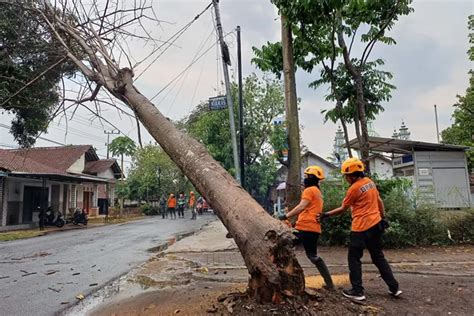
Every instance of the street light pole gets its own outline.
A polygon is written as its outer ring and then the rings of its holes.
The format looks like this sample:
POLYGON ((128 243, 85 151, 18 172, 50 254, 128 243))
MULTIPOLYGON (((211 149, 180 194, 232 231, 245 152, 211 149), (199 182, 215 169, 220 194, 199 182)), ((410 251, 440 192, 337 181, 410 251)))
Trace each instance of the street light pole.
POLYGON ((222 55, 222 61, 227 98, 227 103, 229 110, 229 116, 230 126, 231 138, 233 153, 233 157, 236 181, 241 184, 241 177, 239 163, 237 146, 235 125, 234 118, 234 110, 233 101, 231 93, 230 82, 228 70, 227 66, 230 62, 229 51, 227 45, 224 40, 220 16, 219 8, 218 4, 218 0, 212 0, 215 12, 216 24, 222 55))
POLYGON ((107 151, 107 159, 109 159, 109 152, 110 136, 112 134, 117 134, 121 133, 119 131, 114 129, 115 130, 104 130, 104 134, 107 134, 107 141, 106 145, 107 151))

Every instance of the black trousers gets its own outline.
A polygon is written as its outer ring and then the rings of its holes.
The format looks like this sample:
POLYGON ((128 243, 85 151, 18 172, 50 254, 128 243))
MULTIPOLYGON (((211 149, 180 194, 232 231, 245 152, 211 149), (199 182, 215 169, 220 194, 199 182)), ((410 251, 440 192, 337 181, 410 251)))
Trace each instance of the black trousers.
POLYGON ((399 285, 394 277, 390 266, 384 256, 382 249, 382 236, 383 232, 380 222, 366 231, 362 232, 351 232, 349 249, 348 254, 348 262, 350 273, 350 281, 354 290, 363 293, 361 258, 362 258, 364 249, 367 248, 370 254, 372 262, 378 269, 382 278, 388 286, 390 291, 398 291, 399 285))
POLYGON ((178 206, 178 216, 180 217, 184 217, 184 206, 178 206))
POLYGON ((174 208, 168 208, 168 213, 169 213, 171 218, 176 218, 176 209, 174 208))
POLYGON ((315 232, 303 231, 298 231, 293 234, 297 237, 296 238, 293 245, 296 245, 302 243, 304 247, 306 255, 311 262, 315 264, 318 258, 317 253, 317 245, 319 237, 320 234, 315 232))

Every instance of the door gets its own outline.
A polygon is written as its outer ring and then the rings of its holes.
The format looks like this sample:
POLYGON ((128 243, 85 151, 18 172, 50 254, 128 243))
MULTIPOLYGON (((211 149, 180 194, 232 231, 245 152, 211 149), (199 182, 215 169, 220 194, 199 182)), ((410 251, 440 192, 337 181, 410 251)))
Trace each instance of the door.
POLYGON ((83 207, 87 214, 91 213, 90 212, 91 203, 92 197, 92 192, 84 192, 83 195, 83 207))
MULTIPOLYGON (((33 218, 33 212, 39 212, 41 207, 42 203, 41 197, 43 188, 35 186, 24 186, 23 203, 23 223, 27 223, 32 222, 33 218)), ((45 193, 44 197, 45 201, 44 204, 47 208, 48 204, 48 198, 49 192, 48 188, 45 188, 45 193)))
POLYGON ((433 180, 436 199, 438 206, 446 208, 462 208, 470 206, 469 193, 469 189, 467 179, 466 169, 462 168, 433 168, 433 180))

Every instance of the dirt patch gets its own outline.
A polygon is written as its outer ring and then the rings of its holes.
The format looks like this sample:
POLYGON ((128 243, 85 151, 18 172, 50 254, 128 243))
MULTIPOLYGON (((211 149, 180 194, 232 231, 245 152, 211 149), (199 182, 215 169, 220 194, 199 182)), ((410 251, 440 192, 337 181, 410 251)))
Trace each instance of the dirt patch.
POLYGON ((232 310, 232 315, 347 315, 364 315, 383 314, 392 315, 421 314, 430 315, 437 314, 470 315, 474 307, 474 278, 448 277, 443 276, 397 275, 404 293, 401 298, 396 299, 389 296, 382 280, 375 274, 365 276, 365 283, 367 300, 362 304, 358 304, 341 296, 342 286, 335 291, 329 291, 322 289, 314 290, 315 295, 299 299, 285 298, 281 304, 258 304, 242 295, 236 295, 236 299, 222 300, 222 296, 229 297, 229 293, 244 293, 246 287, 246 283, 226 283, 205 281, 192 283, 186 286, 172 287, 144 293, 118 302, 112 302, 90 313, 97 316, 108 315, 124 316, 136 315, 230 315, 229 306, 232 310))

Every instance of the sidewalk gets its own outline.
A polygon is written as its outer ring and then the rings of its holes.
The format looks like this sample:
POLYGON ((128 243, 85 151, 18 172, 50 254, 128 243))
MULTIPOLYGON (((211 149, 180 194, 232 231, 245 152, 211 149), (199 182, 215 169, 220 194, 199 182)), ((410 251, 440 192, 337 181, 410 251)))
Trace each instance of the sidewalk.
MULTIPOLYGON (((233 240, 225 238, 227 232, 221 222, 216 220, 208 225, 196 234, 178 241, 144 265, 127 275, 127 284, 139 285, 139 290, 136 285, 128 294, 126 290, 90 314, 94 315, 164 315, 178 313, 186 315, 203 314, 212 312, 218 296, 224 293, 244 291, 249 276, 241 256, 233 240)), ((364 284, 369 306, 389 314, 415 314, 419 313, 436 314, 440 313, 469 314, 474 307, 474 246, 416 248, 397 250, 387 250, 385 253, 405 293, 402 300, 390 299, 376 269, 370 262, 370 257, 367 253, 363 259, 364 284)), ((347 249, 340 247, 321 247, 320 254, 327 263, 337 286, 348 287, 347 249)), ((321 290, 328 299, 320 303, 318 308, 328 305, 333 310, 332 314, 365 312, 361 307, 342 300, 339 292, 327 293, 321 290), (330 304, 339 304, 337 308, 330 304)), ((321 288, 322 282, 315 268, 306 257, 302 249, 297 249, 297 257, 305 272, 307 287, 321 288)))

